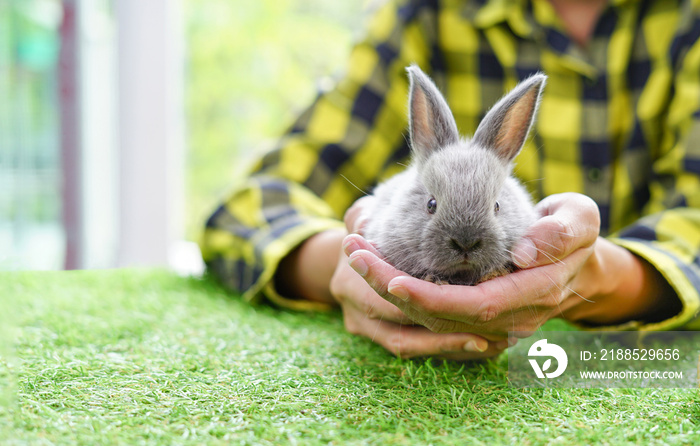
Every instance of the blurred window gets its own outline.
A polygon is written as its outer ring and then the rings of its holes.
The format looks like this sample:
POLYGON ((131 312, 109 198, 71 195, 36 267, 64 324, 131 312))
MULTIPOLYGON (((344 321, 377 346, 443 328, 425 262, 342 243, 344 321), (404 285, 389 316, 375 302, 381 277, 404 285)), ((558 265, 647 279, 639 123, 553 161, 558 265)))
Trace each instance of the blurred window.
POLYGON ((57 93, 57 62, 59 46, 59 29, 61 17, 61 6, 57 0, 26 0, 18 1, 0 2, 0 269, 54 269, 62 266, 64 237, 61 220, 61 190, 58 98, 57 93))
POLYGON ((195 242, 210 211, 241 174, 250 156, 271 146, 302 108, 343 73, 352 43, 363 27, 365 1, 331 2, 324 0, 147 0, 4 0, 0 0, 0 270, 108 267, 169 262, 192 264, 193 243, 176 243, 179 237, 195 242), (147 110, 167 109, 173 103, 179 110, 156 117, 150 112, 147 124, 132 117, 147 110), (171 234, 166 243, 146 247, 142 240, 154 240, 164 232, 171 234), (175 178, 175 183, 155 188, 147 186, 162 177, 175 178), (178 162, 177 145, 185 146, 184 179, 178 162), (150 87, 167 83, 165 106, 160 105, 161 95, 150 87), (168 203, 153 219, 149 204, 168 203), (182 133, 178 115, 183 114, 187 131, 182 133))

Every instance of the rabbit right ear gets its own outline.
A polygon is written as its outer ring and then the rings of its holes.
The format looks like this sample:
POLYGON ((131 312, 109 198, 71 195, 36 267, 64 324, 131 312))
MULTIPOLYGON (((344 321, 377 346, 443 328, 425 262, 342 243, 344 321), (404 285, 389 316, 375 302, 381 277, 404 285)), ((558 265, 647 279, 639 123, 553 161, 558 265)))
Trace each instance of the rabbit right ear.
POLYGON ((409 109, 409 132, 412 151, 420 159, 424 160, 434 151, 451 144, 457 143, 459 139, 458 129, 454 118, 443 96, 427 75, 416 65, 412 65, 406 69, 410 78, 409 109))
POLYGON ((498 156, 506 162, 512 161, 521 149, 532 125, 544 85, 547 77, 543 74, 536 74, 522 82, 496 104, 486 115, 478 127, 473 138, 473 142, 487 148, 494 150, 498 156))

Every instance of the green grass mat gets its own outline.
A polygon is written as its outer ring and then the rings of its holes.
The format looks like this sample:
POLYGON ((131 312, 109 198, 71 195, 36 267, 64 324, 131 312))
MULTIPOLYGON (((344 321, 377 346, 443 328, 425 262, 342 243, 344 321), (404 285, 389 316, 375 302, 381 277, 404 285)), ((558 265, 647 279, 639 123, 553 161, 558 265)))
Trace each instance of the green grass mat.
POLYGON ((507 359, 465 364, 437 361, 396 359, 371 342, 345 333, 340 314, 300 314, 244 304, 209 281, 183 278, 161 271, 120 270, 112 271, 0 274, 0 443, 9 444, 516 444, 521 445, 556 444, 698 444, 700 440, 700 409, 697 390, 583 390, 524 390, 509 388, 506 381, 507 359))

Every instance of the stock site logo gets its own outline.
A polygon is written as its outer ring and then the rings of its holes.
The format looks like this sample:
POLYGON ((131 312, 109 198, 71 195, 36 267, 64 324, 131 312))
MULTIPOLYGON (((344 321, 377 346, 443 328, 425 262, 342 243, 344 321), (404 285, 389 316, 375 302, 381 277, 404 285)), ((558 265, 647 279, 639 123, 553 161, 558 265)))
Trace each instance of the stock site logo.
POLYGON ((528 351, 528 357, 548 357, 541 368, 536 359, 528 359, 538 378, 555 378, 559 376, 565 371, 568 364, 568 358, 566 352, 558 345, 551 343, 547 343, 547 339, 541 339, 533 344, 528 351), (552 358, 556 359, 557 363, 557 369, 551 372, 546 373, 552 366, 552 358))

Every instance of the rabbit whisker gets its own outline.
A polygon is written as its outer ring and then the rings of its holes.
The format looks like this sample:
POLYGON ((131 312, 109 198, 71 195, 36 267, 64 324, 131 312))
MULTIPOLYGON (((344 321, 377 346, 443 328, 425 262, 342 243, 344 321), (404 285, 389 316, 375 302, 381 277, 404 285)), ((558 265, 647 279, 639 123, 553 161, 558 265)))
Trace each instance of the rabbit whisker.
MULTIPOLYGON (((542 333, 543 332, 541 325, 543 324, 539 324, 539 318, 536 310, 534 305, 528 303, 525 305, 532 319, 538 320, 538 326, 535 332, 542 333)), ((511 331, 516 332, 515 312, 513 308, 511 308, 512 322, 512 327, 511 331)), ((509 277, 513 286, 518 290, 520 297, 523 294, 517 282, 511 277, 509 277)))
POLYGON ((539 252, 550 260, 552 263, 559 264, 566 266, 566 263, 562 260, 548 253, 541 249, 537 248, 536 248, 538 252, 539 252))
POLYGON ((577 234, 573 234, 568 232, 562 231, 551 231, 549 232, 556 233, 562 235, 564 235, 570 237, 577 237, 577 234))
MULTIPOLYGON (((584 301, 591 303, 595 303, 595 301, 593 301, 584 297, 580 294, 568 286, 567 285, 563 285, 563 290, 549 275, 545 273, 545 275, 559 290, 560 291, 564 291, 564 289, 574 294, 584 301)), ((561 310, 560 308, 560 312, 561 314, 561 310)))
POLYGON ((544 244, 551 247, 555 249, 559 249, 556 246, 547 242, 542 239, 532 239, 534 240, 544 244))
MULTIPOLYGON (((511 314, 511 331, 514 332, 516 331, 515 320, 515 313, 513 308, 511 306, 510 310, 511 314)), ((522 295, 520 288, 515 280, 511 277, 509 277, 510 280, 513 286, 518 290, 518 295, 522 295)), ((505 295, 505 287, 501 282, 501 287, 505 295)))
POLYGON ((381 325, 381 320, 375 324, 375 329, 371 339, 372 343, 373 341, 374 343, 379 330, 379 326, 381 325))
MULTIPOLYGON (((550 255, 542 250, 538 248, 535 249, 546 257, 554 264, 561 264, 565 266, 566 266, 566 263, 565 263, 561 260, 555 257, 550 255)), ((512 255, 514 254, 512 250, 505 249, 505 251, 512 255)))
POLYGON ((359 191, 366 196, 371 195, 359 187, 351 181, 344 175, 343 174, 339 174, 342 178, 346 180, 348 183, 354 187, 359 191))

